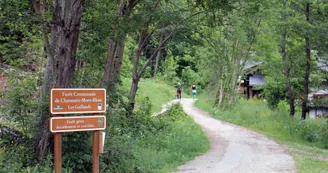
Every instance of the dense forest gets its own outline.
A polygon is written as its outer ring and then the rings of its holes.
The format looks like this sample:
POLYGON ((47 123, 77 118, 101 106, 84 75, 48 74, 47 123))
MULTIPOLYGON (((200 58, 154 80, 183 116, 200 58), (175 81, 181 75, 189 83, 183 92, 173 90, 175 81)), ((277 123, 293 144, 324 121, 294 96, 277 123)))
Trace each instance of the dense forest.
MULTIPOLYGON (((163 123, 171 118, 155 121, 150 119, 152 102, 146 97, 138 97, 138 91, 143 80, 152 79, 166 84, 172 88, 179 82, 187 89, 194 82, 201 92, 208 93, 216 98, 212 107, 222 110, 232 109, 241 97, 237 90, 241 87, 241 81, 245 80, 244 67, 251 62, 262 63, 254 71, 259 70, 265 76, 266 84, 256 89, 263 91, 258 97, 263 98, 271 109, 275 109, 282 101, 288 102, 289 116, 298 116, 305 120, 309 111, 309 94, 319 89, 326 89, 328 77, 328 0, 322 0, 161 0, 117 0, 113 1, 103 0, 0 0, 0 83, 1 96, 0 123, 1 131, 0 170, 20 172, 32 169, 42 172, 41 169, 52 168, 53 136, 49 129, 48 118, 52 116, 49 112, 49 92, 51 88, 91 88, 98 87, 107 89, 107 119, 110 125, 107 131, 107 138, 125 140, 134 135, 141 138, 140 129, 149 131, 162 129, 163 123), (136 122, 143 125, 137 126, 136 122)), ((64 134, 62 150, 81 151, 85 152, 63 153, 63 167, 74 172, 90 172, 92 162, 90 148, 90 132, 64 134)), ((115 142, 107 145, 106 153, 101 156, 101 170, 111 170, 115 172, 140 170, 121 161, 130 156, 127 149, 115 142)), ((328 99, 321 99, 320 105, 328 105, 328 99)))

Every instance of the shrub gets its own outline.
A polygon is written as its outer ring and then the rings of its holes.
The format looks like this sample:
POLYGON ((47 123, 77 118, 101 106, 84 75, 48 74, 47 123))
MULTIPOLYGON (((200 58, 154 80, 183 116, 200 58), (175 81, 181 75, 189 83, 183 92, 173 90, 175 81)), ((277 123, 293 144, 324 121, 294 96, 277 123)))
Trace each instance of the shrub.
POLYGON ((321 137, 321 141, 325 148, 328 149, 328 119, 327 122, 321 129, 322 136, 321 137))
POLYGON ((30 76, 24 76, 24 78, 20 78, 14 75, 14 76, 8 79, 8 89, 4 91, 4 100, 5 104, 3 105, 1 110, 5 119, 15 126, 15 128, 19 130, 28 136, 32 135, 33 128, 35 123, 34 119, 36 114, 37 106, 37 100, 36 96, 37 96, 36 82, 33 76, 29 77, 30 76))
POLYGON ((143 98, 138 111, 132 116, 125 116, 127 115, 124 109, 111 110, 109 120, 111 124, 107 131, 110 131, 107 137, 105 148, 106 154, 102 155, 102 170, 113 172, 163 172, 163 170, 176 168, 176 166, 200 153, 204 152, 208 149, 208 145, 203 144, 207 142, 205 136, 200 128, 192 123, 192 119, 184 113, 180 105, 174 105, 164 114, 154 117, 150 116, 151 104, 148 98, 143 98))

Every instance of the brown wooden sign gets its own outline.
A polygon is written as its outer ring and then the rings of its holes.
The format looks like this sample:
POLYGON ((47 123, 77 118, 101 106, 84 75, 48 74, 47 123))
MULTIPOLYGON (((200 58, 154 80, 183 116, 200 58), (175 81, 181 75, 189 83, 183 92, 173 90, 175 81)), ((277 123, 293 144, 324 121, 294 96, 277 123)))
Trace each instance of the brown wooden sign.
POLYGON ((106 90, 101 88, 84 89, 74 88, 56 88, 51 90, 50 99, 50 112, 53 114, 69 114, 90 113, 101 113, 106 112, 106 90))
POLYGON ((106 126, 106 117, 103 115, 99 116, 79 116, 59 117, 51 117, 50 120, 50 130, 52 133, 65 132, 85 131, 105 130, 106 126))

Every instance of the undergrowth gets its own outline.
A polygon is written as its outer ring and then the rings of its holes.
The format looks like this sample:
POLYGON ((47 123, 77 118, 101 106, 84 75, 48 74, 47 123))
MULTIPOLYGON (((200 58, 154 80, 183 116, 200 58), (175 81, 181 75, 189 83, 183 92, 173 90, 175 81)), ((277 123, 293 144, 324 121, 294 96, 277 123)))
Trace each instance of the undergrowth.
MULTIPOLYGON (((178 166, 195 157, 205 152, 209 149, 209 142, 204 133, 199 126, 194 123, 192 119, 184 113, 180 105, 175 105, 165 113, 156 117, 145 116, 144 112, 149 112, 150 106, 141 107, 135 116, 127 118, 118 114, 113 115, 112 120, 113 124, 109 130, 112 132, 106 144, 108 155, 103 158, 104 165, 104 169, 108 169, 114 172, 168 172, 173 170, 178 166)), ((147 103, 142 105, 148 105, 147 103)))

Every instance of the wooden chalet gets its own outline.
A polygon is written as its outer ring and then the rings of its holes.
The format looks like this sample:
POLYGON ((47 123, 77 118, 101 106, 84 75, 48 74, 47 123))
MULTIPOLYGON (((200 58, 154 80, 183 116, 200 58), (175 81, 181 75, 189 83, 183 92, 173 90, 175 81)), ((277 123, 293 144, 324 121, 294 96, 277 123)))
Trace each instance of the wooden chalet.
MULTIPOLYGON (((326 79, 322 79, 322 82, 320 87, 313 89, 314 88, 310 89, 313 91, 308 95, 308 103, 309 117, 313 119, 316 118, 321 118, 325 117, 328 118, 328 78, 324 78, 326 79)), ((322 72, 327 74, 328 72, 328 63, 320 59, 318 59, 317 62, 317 68, 322 71, 322 72)))
POLYGON ((265 82, 264 76, 260 70, 259 67, 263 62, 247 62, 244 67, 243 70, 243 76, 239 78, 241 79, 239 83, 238 82, 239 88, 239 93, 244 95, 248 98, 252 98, 260 96, 259 95, 263 90, 258 87, 259 86, 266 85, 266 80, 265 82))
POLYGON ((328 117, 328 90, 320 90, 309 94, 308 100, 309 98, 309 105, 308 103, 309 111, 309 117, 313 119, 315 118, 319 118, 328 117))

